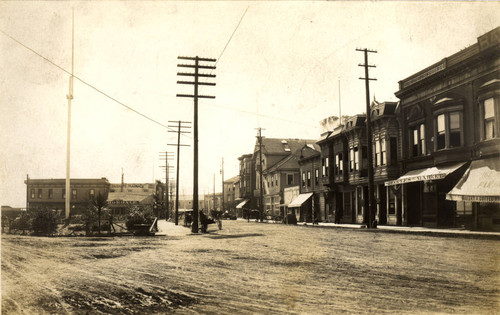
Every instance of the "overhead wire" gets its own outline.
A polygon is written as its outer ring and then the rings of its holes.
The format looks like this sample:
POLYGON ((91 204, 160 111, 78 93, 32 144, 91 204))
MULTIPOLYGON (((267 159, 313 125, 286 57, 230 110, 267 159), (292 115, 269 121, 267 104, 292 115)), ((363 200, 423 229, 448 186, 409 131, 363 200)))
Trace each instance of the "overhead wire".
POLYGON ((25 48, 46 61, 59 69, 64 72, 72 76, 85 85, 93 89, 99 93, 112 100, 120 105, 137 114, 165 128, 173 131, 175 130, 150 117, 129 106, 115 98, 98 88, 79 77, 73 74, 72 73, 36 51, 2 30, 0 32, 14 41, 25 48))
MULTIPOLYGON (((73 74, 48 58, 2 30, 0 32, 23 47, 69 75, 71 75, 79 81, 94 90, 129 110, 158 125, 171 131, 175 131, 174 129, 142 113, 105 92, 81 78, 73 74)), ((311 127, 317 127, 311 125, 278 117, 258 113, 215 104, 204 102, 202 104, 226 109, 243 113, 265 118, 298 124, 311 127)), ((221 59, 239 27, 249 8, 248 5, 236 26, 218 57, 215 64, 217 64, 221 59)), ((153 91, 155 94, 166 95, 159 92, 153 91)), ((185 134, 181 134, 186 137, 193 138, 185 134)))

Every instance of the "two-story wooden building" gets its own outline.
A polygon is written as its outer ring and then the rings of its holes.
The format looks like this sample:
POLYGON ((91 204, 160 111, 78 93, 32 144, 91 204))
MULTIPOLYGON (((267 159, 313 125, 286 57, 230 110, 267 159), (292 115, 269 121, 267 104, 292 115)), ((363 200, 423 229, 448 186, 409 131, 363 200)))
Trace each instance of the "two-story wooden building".
MULTIPOLYGON (((25 182, 28 192, 27 196, 29 209, 38 208, 45 208, 53 210, 58 210, 64 214, 66 193, 65 187, 66 179, 33 179, 29 178, 25 182)), ((70 179, 70 199, 71 215, 81 213, 81 211, 89 206, 89 200, 100 194, 107 199, 110 188, 110 183, 105 177, 98 179, 70 179)))
POLYGON ((325 194, 328 188, 322 184, 322 178, 325 170, 321 156, 321 147, 317 144, 309 144, 302 147, 296 154, 300 154, 300 158, 298 162, 300 166, 300 194, 306 198, 302 197, 303 203, 300 207, 300 212, 299 221, 311 222, 314 221, 320 222, 328 220, 328 216, 325 203, 325 194))
POLYGON ((255 178, 254 180, 255 172, 255 163, 253 158, 253 154, 244 154, 238 158, 239 162, 239 190, 237 195, 236 215, 239 217, 245 217, 249 209, 256 209, 256 201, 254 197, 255 183, 255 178))
POLYGON ((376 204, 376 219, 379 224, 390 224, 392 225, 401 224, 400 215, 398 217, 398 210, 401 211, 401 206, 397 203, 401 198, 397 195, 397 191, 388 189, 384 182, 398 178, 400 174, 397 154, 399 126, 395 113, 397 102, 378 102, 374 100, 371 105, 370 109, 371 113, 371 119, 373 155, 374 193, 376 204))
POLYGON ((262 172, 263 194, 262 198, 263 210, 268 212, 271 215, 282 215, 284 201, 283 194, 285 188, 297 185, 299 174, 298 156, 296 154, 297 150, 308 144, 314 144, 317 140, 303 139, 291 139, 269 138, 263 137, 261 145, 257 139, 253 156, 255 174, 254 178, 255 182, 254 197, 256 201, 256 208, 259 209, 260 195, 260 159, 262 155, 262 172), (260 147, 262 147, 262 154, 260 154, 260 147))

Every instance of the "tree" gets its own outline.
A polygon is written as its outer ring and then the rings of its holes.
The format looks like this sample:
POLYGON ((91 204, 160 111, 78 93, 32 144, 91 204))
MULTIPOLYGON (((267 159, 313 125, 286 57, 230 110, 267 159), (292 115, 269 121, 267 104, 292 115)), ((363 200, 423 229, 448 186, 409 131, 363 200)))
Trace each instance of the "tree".
POLYGON ((17 230, 22 230, 22 234, 25 234, 25 230, 30 230, 31 228, 31 217, 32 217, 30 213, 26 211, 24 211, 20 213, 20 215, 12 222, 11 227, 11 228, 17 230))
POLYGON ((86 236, 90 236, 92 228, 97 217, 96 210, 92 204, 88 204, 90 205, 88 207, 84 209, 82 218, 84 223, 85 231, 86 236))
POLYGON ((41 208, 33 210, 31 214, 32 216, 31 226, 35 234, 41 234, 50 235, 54 233, 57 229, 57 224, 56 211, 45 208, 41 208))
POLYGON ((98 235, 100 235, 101 231, 101 216, 102 210, 108 206, 107 197, 99 193, 97 196, 93 197, 90 201, 91 206, 97 211, 98 221, 98 235))

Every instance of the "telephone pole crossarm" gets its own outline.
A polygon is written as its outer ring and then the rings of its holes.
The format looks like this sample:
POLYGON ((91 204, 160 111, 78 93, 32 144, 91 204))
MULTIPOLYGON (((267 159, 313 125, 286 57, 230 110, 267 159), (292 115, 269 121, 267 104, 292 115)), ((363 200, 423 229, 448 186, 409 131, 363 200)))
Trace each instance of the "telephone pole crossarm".
POLYGON ((356 51, 360 51, 364 53, 364 64, 360 64, 358 65, 364 67, 365 76, 360 78, 365 81, 366 99, 366 129, 367 147, 368 169, 368 215, 366 221, 367 227, 370 228, 375 227, 374 223, 376 210, 375 209, 374 186, 373 161, 372 133, 371 126, 370 94, 369 89, 369 80, 377 80, 374 78, 369 78, 369 68, 373 68, 377 66, 368 64, 368 53, 377 53, 377 50, 370 50, 366 48, 363 49, 357 48, 356 51))
MULTIPOLYGON (((181 68, 193 68, 194 73, 180 72, 176 73, 180 76, 186 76, 193 77, 194 81, 192 83, 187 81, 179 81, 178 84, 186 84, 193 85, 194 89, 193 94, 177 94, 177 97, 186 97, 193 98, 194 102, 193 135, 194 135, 193 142, 193 210, 192 233, 198 233, 198 215, 199 211, 198 192, 198 99, 201 98, 214 99, 216 96, 203 95, 199 95, 199 85, 214 85, 216 84, 201 84, 207 82, 200 82, 199 78, 215 78, 215 74, 204 74, 199 72, 200 69, 211 69, 211 67, 215 68, 215 65, 200 65, 200 62, 211 62, 216 63, 216 59, 209 58, 178 56, 178 60, 189 60, 194 61, 194 65, 177 64, 181 68)), ((178 122, 179 128, 178 137, 180 137, 180 121, 178 122)), ((179 153, 180 144, 177 148, 179 153)))

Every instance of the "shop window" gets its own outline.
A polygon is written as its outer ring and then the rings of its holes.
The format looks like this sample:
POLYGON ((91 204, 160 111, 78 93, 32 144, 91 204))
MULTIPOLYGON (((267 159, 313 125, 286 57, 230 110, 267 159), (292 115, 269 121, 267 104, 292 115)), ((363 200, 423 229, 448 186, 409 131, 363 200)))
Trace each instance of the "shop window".
POLYGON ((293 174, 288 174, 287 177, 287 185, 293 185, 294 181, 293 178, 293 174))
POLYGON ((362 188, 358 188, 356 189, 357 193, 357 215, 362 215, 363 213, 363 206, 362 208, 363 202, 363 190, 362 188))
POLYGON ((492 139, 496 137, 495 122, 495 106, 493 97, 488 99, 484 100, 483 107, 483 119, 484 131, 483 129, 484 135, 484 139, 492 139))
POLYGON ((48 198, 51 199, 53 198, 53 189, 49 189, 48 192, 48 198))
POLYGON ((42 189, 38 189, 38 199, 42 199, 42 189))
POLYGON ((456 214, 460 216, 471 215, 472 215, 472 202, 468 202, 458 201, 456 203, 456 214))
POLYGON ((392 189, 389 189, 389 193, 388 212, 389 215, 395 215, 396 213, 396 197, 392 189))

